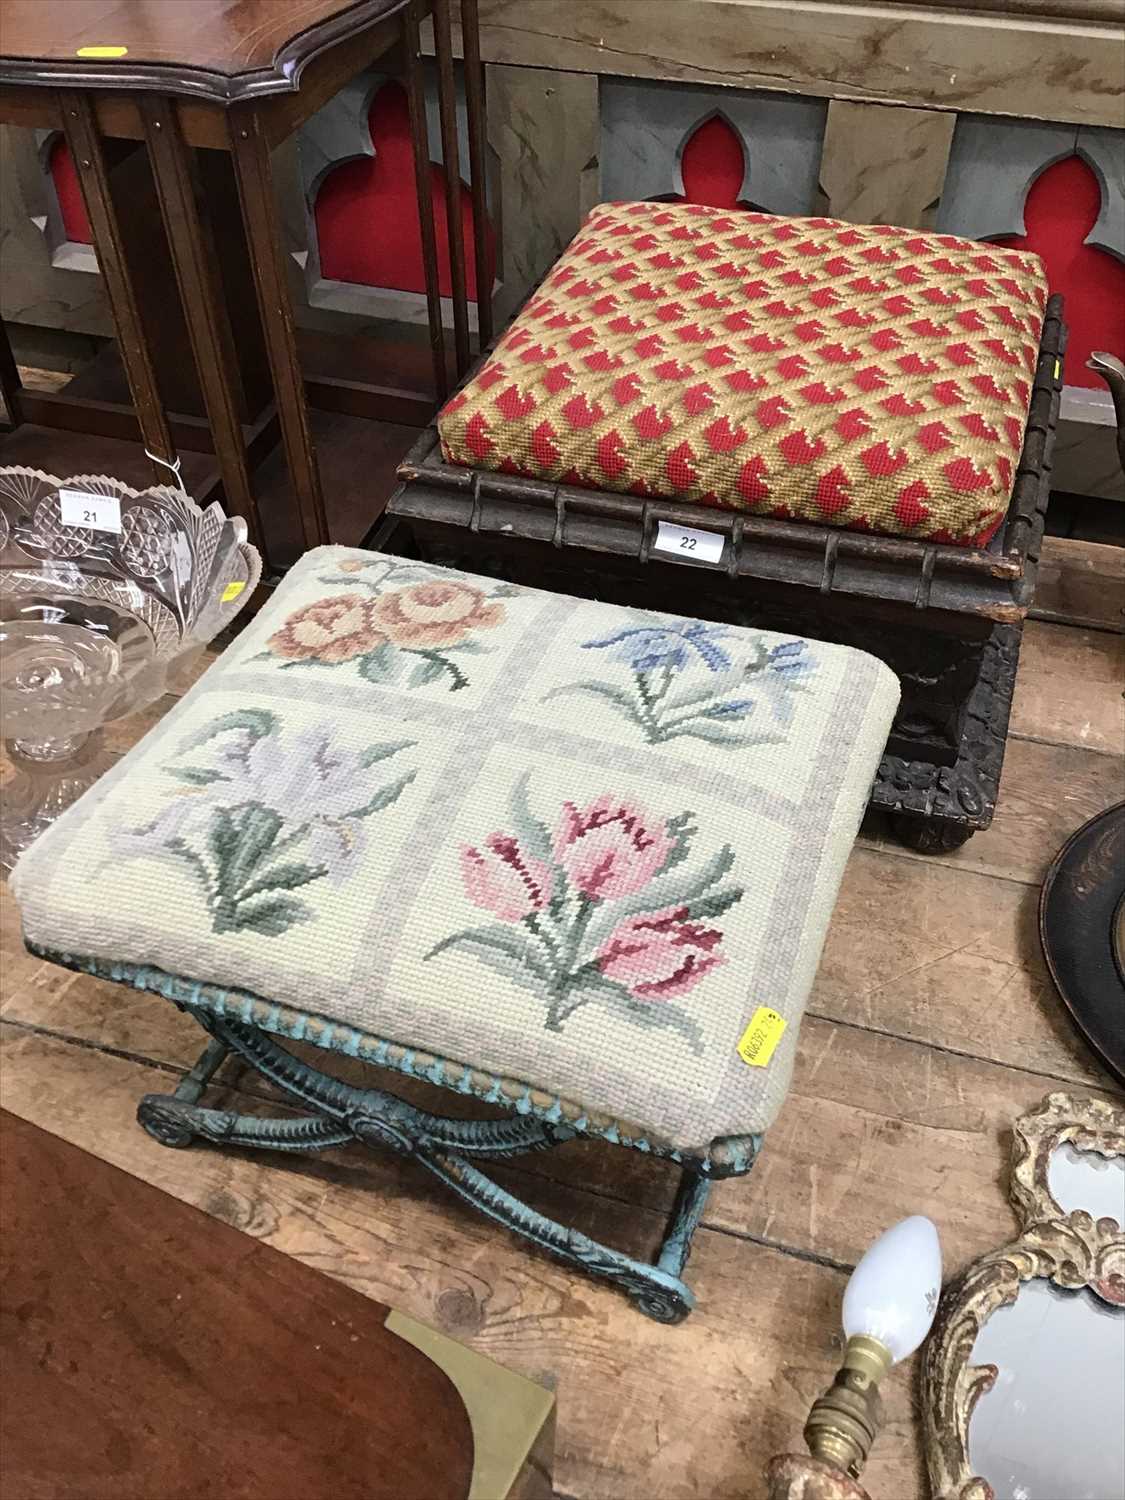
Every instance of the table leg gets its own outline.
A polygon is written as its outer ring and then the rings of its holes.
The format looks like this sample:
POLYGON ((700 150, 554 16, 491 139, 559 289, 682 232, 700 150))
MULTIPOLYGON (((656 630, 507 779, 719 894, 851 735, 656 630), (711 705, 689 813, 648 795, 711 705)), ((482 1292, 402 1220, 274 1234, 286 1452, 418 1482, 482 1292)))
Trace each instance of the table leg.
POLYGON ((208 221, 200 214, 188 150, 180 132, 178 117, 170 100, 154 95, 142 96, 140 106, 161 209, 197 369, 218 458, 229 511, 246 519, 250 542, 265 554, 260 521, 248 470, 240 414, 237 371, 233 339, 217 273, 217 259, 208 221))
POLYGON ((473 211, 474 249, 478 320, 478 340, 481 351, 491 343, 493 335, 492 300, 492 282, 488 264, 486 227, 488 214, 484 79, 480 50, 478 0, 461 0, 463 54, 473 211))
POLYGON ((22 385, 6 328, 0 321, 0 400, 3 404, 3 410, 0 414, 0 421, 6 426, 17 427, 22 420, 20 405, 22 385))
POLYGON ((105 159, 92 105, 87 94, 62 90, 58 95, 67 142, 74 160, 93 237, 99 265, 113 317, 118 344, 146 450, 153 461, 153 474, 160 484, 169 481, 167 466, 175 463, 176 456, 138 306, 116 209, 110 192, 105 159))
POLYGON ((277 211, 268 143, 255 108, 231 110, 229 124, 232 154, 285 452, 301 518, 306 547, 314 547, 330 540, 315 454, 312 445, 304 387, 296 350, 291 302, 286 276, 281 226, 277 211))
POLYGON ((456 105, 456 91, 453 64, 449 0, 433 0, 434 41, 438 72, 439 112, 443 152, 447 231, 450 265, 457 375, 459 379, 466 373, 470 362, 464 244, 462 235, 461 188, 456 105))
POLYGON ((431 188, 431 174, 420 39, 421 0, 410 0, 404 19, 404 42, 409 110, 426 292, 428 317, 436 396, 440 403, 449 393, 440 295, 437 247, 431 188))

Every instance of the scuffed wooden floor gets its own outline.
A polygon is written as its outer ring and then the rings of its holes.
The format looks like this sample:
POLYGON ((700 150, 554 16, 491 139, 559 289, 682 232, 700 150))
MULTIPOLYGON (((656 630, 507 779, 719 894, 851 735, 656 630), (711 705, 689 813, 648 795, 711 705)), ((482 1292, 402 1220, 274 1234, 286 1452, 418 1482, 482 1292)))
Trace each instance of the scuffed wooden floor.
MULTIPOLYGON (((840 1299, 848 1271, 882 1227, 913 1211, 931 1215, 940 1227, 948 1272, 1010 1235, 1014 1222, 1004 1191, 1009 1122, 1054 1088, 1107 1092, 1115 1087, 1076 1040, 1046 977, 1035 932, 1038 883, 1059 845, 1084 819, 1121 797, 1124 550, 1051 540, 1039 604, 1048 620, 1079 619, 1082 627, 1035 620, 1027 631, 998 816, 992 828, 952 855, 932 860, 901 849, 878 826, 867 827, 850 861, 802 1035, 795 1085, 752 1176, 716 1188, 688 1269, 700 1305, 685 1325, 668 1330, 641 1317, 620 1297, 532 1251, 448 1198, 418 1167, 353 1148, 319 1160, 157 1147, 132 1118, 141 1092, 168 1089, 201 1048, 197 1028, 161 1001, 57 970, 23 953, 13 901, 3 893, 3 1104, 8 1108, 559 1390, 557 1492, 584 1500, 762 1497, 761 1467, 772 1453, 799 1446, 804 1414, 835 1368, 840 1299)), ((637 1254, 652 1252, 674 1184, 661 1163, 576 1143, 505 1172, 504 1179, 544 1209, 637 1254)), ((925 1497, 912 1365, 886 1382, 887 1419, 865 1477, 875 1500, 925 1497)), ((233 1099, 240 1087, 262 1091, 235 1068, 225 1075, 233 1099)), ((135 724, 113 739, 119 751, 139 732, 135 724)))

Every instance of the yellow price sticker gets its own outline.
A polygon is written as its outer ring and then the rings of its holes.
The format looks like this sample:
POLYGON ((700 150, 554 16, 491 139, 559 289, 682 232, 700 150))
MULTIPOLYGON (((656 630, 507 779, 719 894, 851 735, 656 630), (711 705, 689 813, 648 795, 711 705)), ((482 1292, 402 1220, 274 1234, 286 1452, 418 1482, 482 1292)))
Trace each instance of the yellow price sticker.
POLYGON ((245 582, 239 581, 235 581, 230 583, 225 587, 221 596, 221 602, 226 603, 231 601, 238 597, 244 590, 246 586, 245 582))
POLYGON ((737 1046, 738 1055, 748 1065, 754 1067, 765 1067, 769 1062, 787 1026, 786 1020, 776 1011, 767 1007, 759 1007, 743 1033, 737 1046))
POLYGON ((76 55, 80 58, 93 59, 117 59, 127 55, 129 49, 125 46, 115 45, 98 45, 96 46, 85 46, 77 49, 76 55))
POLYGON ((1055 380, 1060 379, 1062 367, 1060 361, 1056 357, 1054 368, 1054 376, 1055 380))

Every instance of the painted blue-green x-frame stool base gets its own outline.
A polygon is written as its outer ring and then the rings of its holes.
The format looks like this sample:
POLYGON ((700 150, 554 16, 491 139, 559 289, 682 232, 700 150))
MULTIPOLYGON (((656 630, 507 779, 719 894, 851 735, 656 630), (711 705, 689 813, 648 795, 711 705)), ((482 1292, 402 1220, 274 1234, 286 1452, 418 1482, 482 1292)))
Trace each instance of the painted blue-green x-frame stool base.
POLYGON ((683 1173, 656 1263, 642 1262, 541 1214, 496 1184, 473 1164, 475 1160, 500 1160, 553 1147, 590 1132, 540 1117, 538 1111, 490 1120, 448 1118, 425 1112, 384 1090, 357 1088, 316 1069, 281 1046, 261 1027, 218 1014, 214 1005, 193 1005, 184 998, 184 990, 201 990, 154 969, 104 963, 28 944, 29 949, 58 964, 162 994, 199 1023, 212 1039, 173 1093, 143 1095, 136 1116, 144 1130, 163 1145, 181 1149, 201 1140, 223 1145, 307 1152, 358 1142, 391 1150, 415 1160, 477 1210, 548 1252, 621 1288, 645 1315, 667 1324, 682 1321, 694 1306, 694 1297, 682 1277, 714 1178, 747 1173, 757 1155, 759 1137, 742 1137, 723 1165, 701 1159, 685 1161, 680 1154, 629 1141, 650 1155, 671 1157, 683 1173), (199 1101, 222 1062, 232 1053, 311 1112, 295 1117, 268 1117, 209 1108, 199 1101))

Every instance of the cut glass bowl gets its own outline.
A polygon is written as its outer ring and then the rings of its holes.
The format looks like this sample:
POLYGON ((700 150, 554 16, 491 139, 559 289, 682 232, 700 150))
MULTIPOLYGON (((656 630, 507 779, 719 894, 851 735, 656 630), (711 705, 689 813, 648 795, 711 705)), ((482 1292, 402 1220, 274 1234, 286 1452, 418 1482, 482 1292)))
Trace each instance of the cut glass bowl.
POLYGON ((106 768, 102 726, 142 709, 182 681, 205 645, 236 616, 260 579, 260 560, 241 519, 226 517, 217 503, 202 511, 186 493, 164 485, 139 491, 107 476, 80 475, 64 480, 25 467, 0 467, 0 732, 11 767, 3 783, 0 816, 0 870, 9 870, 22 850, 106 768))

